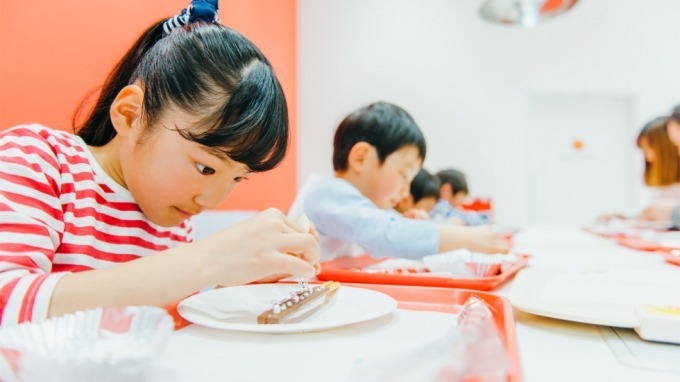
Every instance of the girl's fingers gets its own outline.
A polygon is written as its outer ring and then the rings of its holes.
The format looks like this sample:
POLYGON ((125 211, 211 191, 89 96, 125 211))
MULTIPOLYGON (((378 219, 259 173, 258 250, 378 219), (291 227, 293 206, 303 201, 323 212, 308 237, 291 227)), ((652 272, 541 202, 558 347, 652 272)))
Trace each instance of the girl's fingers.
POLYGON ((281 235, 279 238, 277 248, 282 252, 291 254, 304 260, 311 264, 318 262, 320 257, 320 251, 318 243, 314 236, 308 233, 297 233, 295 234, 291 234, 281 235))
POLYGON ((309 277, 313 277, 316 275, 316 271, 313 265, 297 257, 282 253, 278 258, 277 263, 276 273, 284 273, 293 276, 309 277))

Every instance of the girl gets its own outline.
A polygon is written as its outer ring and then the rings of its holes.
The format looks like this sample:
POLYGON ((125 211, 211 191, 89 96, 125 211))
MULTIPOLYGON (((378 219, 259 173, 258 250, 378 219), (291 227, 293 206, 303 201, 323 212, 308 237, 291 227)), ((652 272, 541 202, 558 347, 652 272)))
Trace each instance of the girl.
POLYGON ((654 194, 650 205, 642 211, 638 217, 627 217, 619 213, 599 216, 598 221, 607 221, 613 219, 626 219, 659 220, 653 213, 655 206, 668 204, 675 207, 680 201, 680 162, 677 149, 670 138, 666 128, 669 121, 669 117, 658 117, 647 123, 641 130, 637 138, 637 146, 643 151, 645 163, 644 178, 645 185, 651 188, 654 194))
POLYGON ((669 122, 668 117, 660 117, 648 123, 642 130, 638 136, 637 143, 638 147, 643 151, 645 159, 645 164, 644 181, 647 186, 657 188, 658 198, 663 199, 676 199, 680 200, 680 161, 678 157, 678 150, 670 139, 665 127, 669 122))
MULTIPOLYGON (((658 220, 662 221, 671 220, 673 225, 676 229, 680 227, 680 199, 668 199, 655 201, 647 208, 643 212, 643 217, 648 220, 658 220)), ((672 110, 671 114, 667 119, 665 126, 665 130, 669 138, 673 145, 676 155, 680 155, 680 104, 672 110)))
POLYGON ((86 308, 143 304, 163 306, 213 284, 234 285, 285 275, 314 276, 319 250, 314 236, 276 210, 266 210, 252 219, 191 244, 190 216, 218 205, 248 174, 273 169, 285 155, 289 135, 285 97, 266 57, 249 41, 236 32, 217 23, 217 2, 195 0, 187 10, 166 21, 159 21, 145 31, 110 74, 95 105, 75 135, 37 125, 20 126, 0 133, 0 324, 5 325, 30 320, 38 320, 86 308))

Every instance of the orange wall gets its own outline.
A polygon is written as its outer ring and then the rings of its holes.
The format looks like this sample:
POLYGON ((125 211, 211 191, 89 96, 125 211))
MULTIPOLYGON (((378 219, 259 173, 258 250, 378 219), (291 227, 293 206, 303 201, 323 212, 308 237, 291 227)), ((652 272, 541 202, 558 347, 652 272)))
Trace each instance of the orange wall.
MULTIPOLYGON (((105 1, 61 0, 1 0, 0 5, 0 130, 22 123, 37 122, 55 128, 70 130, 74 110, 87 93, 100 85, 114 65, 144 29, 154 21, 177 13, 188 4, 190 0, 127 0, 105 1)), ((296 58, 296 0, 221 0, 220 5, 220 16, 222 23, 241 32, 258 46, 272 63, 287 97, 292 130, 290 151, 283 163, 273 171, 252 176, 250 180, 242 184, 221 207, 232 209, 259 209, 274 207, 286 210, 294 198, 296 187, 297 117, 296 58)))

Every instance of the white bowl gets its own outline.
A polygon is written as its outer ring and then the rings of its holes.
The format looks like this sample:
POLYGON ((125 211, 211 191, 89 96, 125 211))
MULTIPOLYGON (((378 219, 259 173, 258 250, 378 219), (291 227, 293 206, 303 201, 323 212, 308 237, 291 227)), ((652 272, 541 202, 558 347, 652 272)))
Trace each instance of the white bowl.
POLYGON ((68 314, 41 322, 28 323, 0 328, 0 356, 4 356, 16 375, 14 379, 22 381, 142 381, 149 370, 152 362, 172 332, 173 328, 173 320, 164 309, 147 306, 133 307, 105 308, 94 309, 68 314))

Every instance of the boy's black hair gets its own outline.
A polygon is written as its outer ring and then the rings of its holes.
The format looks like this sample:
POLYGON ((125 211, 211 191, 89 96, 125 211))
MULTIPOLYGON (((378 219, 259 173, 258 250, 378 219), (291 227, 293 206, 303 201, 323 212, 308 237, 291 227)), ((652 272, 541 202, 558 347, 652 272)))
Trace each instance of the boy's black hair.
POLYGON ((333 166, 336 171, 344 171, 348 169, 348 158, 350 151, 354 145, 360 142, 366 142, 376 148, 381 165, 389 155, 403 147, 412 145, 418 149, 420 158, 424 161, 426 153, 426 145, 425 138, 413 119, 406 111, 396 105, 384 102, 377 102, 364 107, 350 114, 341 122, 336 131, 334 141, 333 166))
POLYGON ((460 171, 453 169, 447 169, 441 171, 437 173, 437 177, 441 180, 441 185, 448 184, 452 187, 452 192, 454 195, 460 192, 469 193, 468 187, 465 175, 460 171))
POLYGON ((126 86, 139 81, 144 90, 143 119, 147 126, 156 127, 155 123, 172 107, 201 118, 197 125, 181 129, 174 125, 162 127, 175 130, 186 139, 223 152, 233 160, 247 165, 254 172, 271 170, 283 160, 287 149, 289 136, 287 106, 283 91, 268 61, 255 45, 236 31, 216 23, 195 22, 184 26, 163 37, 163 19, 155 23, 142 34, 109 75, 93 108, 83 123, 76 128, 78 116, 85 106, 83 101, 73 120, 74 128, 88 145, 103 146, 117 135, 109 115, 109 109, 120 91, 126 86))
POLYGON ((433 197, 439 200, 439 194, 440 182, 438 177, 429 173, 426 169, 421 169, 414 178, 410 186, 410 193, 415 203, 427 197, 433 197))

